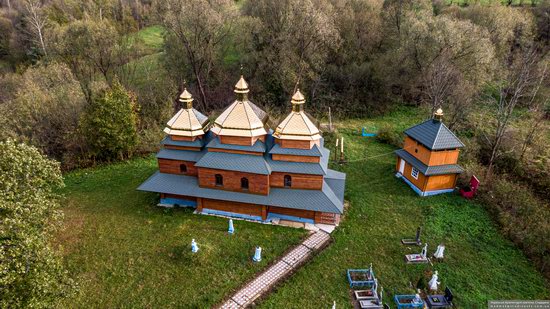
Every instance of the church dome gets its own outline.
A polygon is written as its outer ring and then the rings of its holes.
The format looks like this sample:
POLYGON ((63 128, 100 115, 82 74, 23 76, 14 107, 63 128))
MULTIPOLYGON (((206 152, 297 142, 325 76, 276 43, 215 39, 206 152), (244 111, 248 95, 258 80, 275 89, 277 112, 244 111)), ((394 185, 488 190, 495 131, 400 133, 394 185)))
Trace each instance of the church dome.
POLYGON ((268 117, 267 113, 248 100, 247 93, 249 92, 248 85, 242 75, 235 87, 234 91, 237 95, 237 99, 215 120, 211 131, 216 134, 222 136, 253 137, 262 136, 267 134, 266 125, 268 117))
POLYGON ((185 88, 179 98, 179 102, 183 104, 183 107, 168 121, 164 131, 166 134, 178 136, 193 137, 204 135, 208 129, 208 117, 194 109, 192 104, 193 100, 192 95, 185 88))
POLYGON ((275 138, 282 139, 292 140, 313 141, 321 139, 320 131, 307 114, 303 110, 303 106, 305 103, 305 98, 298 88, 291 101, 292 105, 292 111, 277 127, 273 135, 275 138))

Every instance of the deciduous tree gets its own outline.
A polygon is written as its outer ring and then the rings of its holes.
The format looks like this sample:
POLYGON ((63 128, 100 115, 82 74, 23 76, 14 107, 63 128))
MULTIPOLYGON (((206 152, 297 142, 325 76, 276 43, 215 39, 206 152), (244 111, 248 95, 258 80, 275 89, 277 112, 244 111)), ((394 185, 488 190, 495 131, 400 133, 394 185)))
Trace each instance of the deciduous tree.
POLYGON ((55 190, 64 184, 58 163, 43 157, 36 148, 8 140, 0 143, 0 304, 1 308, 49 308, 54 306, 59 299, 71 292, 73 285, 62 265, 60 257, 55 253, 50 244, 51 235, 60 221, 61 214, 55 190))

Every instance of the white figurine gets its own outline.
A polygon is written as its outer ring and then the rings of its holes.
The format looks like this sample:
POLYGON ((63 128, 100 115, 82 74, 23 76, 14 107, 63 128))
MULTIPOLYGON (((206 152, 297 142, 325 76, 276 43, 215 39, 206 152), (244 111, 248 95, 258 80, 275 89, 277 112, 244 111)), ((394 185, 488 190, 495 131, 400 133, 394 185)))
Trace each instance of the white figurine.
POLYGON ((443 259, 444 255, 445 246, 443 244, 439 244, 437 248, 435 254, 434 252, 434 257, 437 259, 443 259))
POLYGON ((199 248, 195 240, 196 239, 192 239, 191 245, 192 253, 197 253, 199 249, 199 248))
POLYGON ((440 283, 438 280, 438 271, 435 271, 431 279, 428 284, 431 291, 436 291, 438 290, 438 286, 440 283))

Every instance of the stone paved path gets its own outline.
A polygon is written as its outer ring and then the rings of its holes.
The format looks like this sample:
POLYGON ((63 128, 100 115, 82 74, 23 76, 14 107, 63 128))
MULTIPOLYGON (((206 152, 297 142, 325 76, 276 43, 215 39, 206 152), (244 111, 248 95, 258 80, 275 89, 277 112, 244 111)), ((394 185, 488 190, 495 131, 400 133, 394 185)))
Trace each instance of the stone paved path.
POLYGON ((324 245, 330 241, 330 237, 328 233, 321 230, 312 234, 305 240, 285 255, 276 263, 271 266, 257 277, 248 283, 235 293, 225 302, 217 308, 223 309, 228 308, 236 309, 245 308, 250 305, 258 298, 268 292, 279 282, 287 276, 290 272, 295 270, 301 266, 312 254, 321 249, 324 245))

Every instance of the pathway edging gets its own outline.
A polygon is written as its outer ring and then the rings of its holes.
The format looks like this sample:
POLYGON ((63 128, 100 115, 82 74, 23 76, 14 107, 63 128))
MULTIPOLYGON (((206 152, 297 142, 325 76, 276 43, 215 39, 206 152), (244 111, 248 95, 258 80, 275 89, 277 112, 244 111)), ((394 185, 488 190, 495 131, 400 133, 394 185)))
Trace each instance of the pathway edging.
POLYGON ((277 284, 281 282, 298 269, 315 254, 324 248, 330 242, 330 235, 326 232, 320 230, 308 236, 303 242, 292 249, 276 262, 269 267, 259 275, 246 284, 237 291, 222 304, 217 308, 224 309, 239 309, 248 307, 257 299, 268 294, 277 284))

